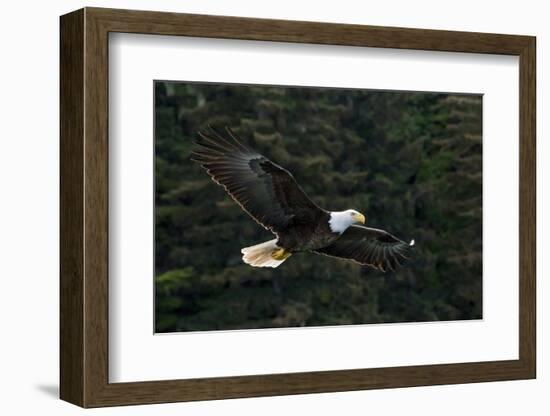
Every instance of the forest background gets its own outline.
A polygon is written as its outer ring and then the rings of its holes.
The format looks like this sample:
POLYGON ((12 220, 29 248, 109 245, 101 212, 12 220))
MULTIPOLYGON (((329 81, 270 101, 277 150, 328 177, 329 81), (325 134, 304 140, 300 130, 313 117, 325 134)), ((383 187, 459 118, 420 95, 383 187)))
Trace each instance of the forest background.
POLYGON ((481 319, 482 315, 482 99, 481 95, 296 87, 256 86, 155 81, 155 324, 157 332, 197 331, 204 330, 481 319), (407 241, 414 238, 416 243, 411 260, 395 272, 384 273, 349 262, 308 253, 293 256, 277 269, 254 268, 242 263, 240 249, 274 237, 255 222, 189 157, 199 130, 208 126, 232 128, 249 146, 291 171, 308 196, 323 208, 334 211, 352 208, 366 214, 368 227, 382 228, 407 241))

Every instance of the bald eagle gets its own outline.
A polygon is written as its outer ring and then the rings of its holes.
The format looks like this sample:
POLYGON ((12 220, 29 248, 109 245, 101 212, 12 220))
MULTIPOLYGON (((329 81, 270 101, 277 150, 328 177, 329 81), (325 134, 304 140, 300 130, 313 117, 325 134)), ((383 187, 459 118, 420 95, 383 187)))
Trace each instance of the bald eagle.
POLYGON ((332 212, 321 208, 307 196, 290 172, 244 144, 228 127, 223 133, 210 127, 200 132, 191 158, 203 167, 215 183, 222 186, 235 202, 258 223, 276 235, 275 239, 242 249, 243 261, 251 266, 260 267, 277 267, 293 254, 303 252, 310 252, 345 259, 383 271, 393 270, 405 260, 414 242, 407 243, 383 230, 365 227, 365 216, 354 209, 332 212))

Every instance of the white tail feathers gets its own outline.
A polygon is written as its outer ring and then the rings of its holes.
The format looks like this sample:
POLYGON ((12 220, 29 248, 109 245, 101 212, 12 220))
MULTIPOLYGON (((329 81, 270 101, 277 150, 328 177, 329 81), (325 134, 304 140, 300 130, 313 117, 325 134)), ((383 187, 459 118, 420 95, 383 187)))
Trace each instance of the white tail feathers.
POLYGON ((276 245, 277 239, 275 239, 256 245, 244 248, 240 251, 243 255, 243 261, 248 264, 255 267, 277 267, 286 260, 285 259, 277 260, 272 257, 272 253, 281 248, 276 245))

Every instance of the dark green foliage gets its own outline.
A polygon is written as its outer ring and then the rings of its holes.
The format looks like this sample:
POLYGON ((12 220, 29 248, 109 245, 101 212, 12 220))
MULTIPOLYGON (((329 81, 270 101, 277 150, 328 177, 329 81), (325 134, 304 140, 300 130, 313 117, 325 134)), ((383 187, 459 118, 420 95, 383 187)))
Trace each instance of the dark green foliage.
POLYGON ((156 226, 156 328, 157 332, 394 322, 477 319, 482 315, 482 220, 481 97, 473 95, 251 86, 156 82, 155 134, 156 226), (368 226, 384 229, 405 240, 415 238, 416 244, 412 259, 395 273, 383 273, 345 261, 312 254, 295 254, 277 269, 255 269, 242 263, 240 249, 274 238, 254 221, 189 158, 197 131, 209 124, 218 127, 228 126, 255 149, 290 170, 311 198, 328 210, 356 209, 366 215, 368 226))

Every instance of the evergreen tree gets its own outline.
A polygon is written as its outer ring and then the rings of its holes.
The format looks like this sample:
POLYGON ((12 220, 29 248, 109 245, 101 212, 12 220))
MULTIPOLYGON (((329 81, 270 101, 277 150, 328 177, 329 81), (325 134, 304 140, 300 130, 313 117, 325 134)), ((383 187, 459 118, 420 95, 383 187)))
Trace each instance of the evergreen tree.
POLYGON ((160 332, 201 330, 468 319, 481 318, 482 178, 481 95, 306 88, 155 82, 155 245, 156 329, 160 332), (230 127, 252 147, 291 171, 309 196, 321 206, 332 211, 353 208, 366 214, 368 226, 383 228, 404 239, 414 238, 417 243, 411 260, 396 272, 384 273, 348 262, 311 254, 298 254, 276 269, 256 269, 242 263, 240 249, 274 237, 251 219, 189 158, 198 130, 208 125, 230 127))

